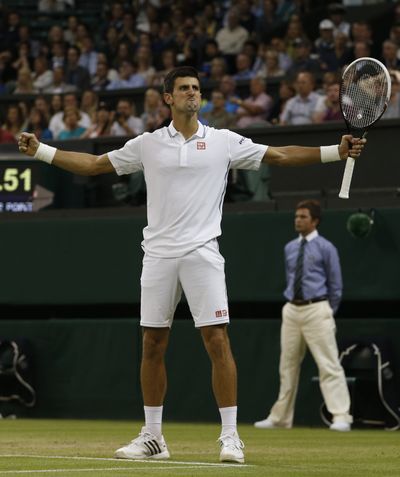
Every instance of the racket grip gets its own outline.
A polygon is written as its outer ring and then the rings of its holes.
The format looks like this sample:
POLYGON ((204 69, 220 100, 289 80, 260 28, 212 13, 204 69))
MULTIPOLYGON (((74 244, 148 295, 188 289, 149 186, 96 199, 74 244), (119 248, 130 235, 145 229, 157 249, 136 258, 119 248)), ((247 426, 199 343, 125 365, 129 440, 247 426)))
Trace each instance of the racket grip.
POLYGON ((348 157, 347 159, 345 168, 342 181, 341 188, 339 194, 339 198, 346 199, 350 198, 349 197, 349 192, 352 178, 355 161, 352 157, 348 157))

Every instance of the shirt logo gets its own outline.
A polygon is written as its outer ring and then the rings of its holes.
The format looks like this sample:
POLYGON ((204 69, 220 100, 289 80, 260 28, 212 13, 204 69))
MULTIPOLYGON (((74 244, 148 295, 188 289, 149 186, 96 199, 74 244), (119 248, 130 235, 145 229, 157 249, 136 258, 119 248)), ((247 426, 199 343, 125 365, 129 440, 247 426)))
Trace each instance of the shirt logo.
POLYGON ((240 146, 243 142, 244 142, 246 138, 244 137, 242 137, 239 141, 240 146))
POLYGON ((206 144, 207 143, 198 141, 197 144, 197 150, 205 150, 206 148, 206 144))
POLYGON ((224 309, 222 310, 217 310, 215 313, 216 318, 220 318, 223 317, 228 316, 228 311, 224 309))

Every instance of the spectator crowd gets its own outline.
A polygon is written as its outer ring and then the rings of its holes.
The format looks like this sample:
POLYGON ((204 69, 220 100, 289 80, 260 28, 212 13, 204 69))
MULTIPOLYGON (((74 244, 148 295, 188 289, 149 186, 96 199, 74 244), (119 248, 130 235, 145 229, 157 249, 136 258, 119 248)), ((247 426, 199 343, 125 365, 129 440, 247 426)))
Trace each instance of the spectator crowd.
POLYGON ((400 4, 390 5, 390 23, 383 42, 375 41, 373 29, 368 22, 361 20, 350 22, 346 19, 346 7, 339 3, 326 2, 323 17, 319 18, 314 35, 304 20, 312 17, 312 2, 305 0, 243 0, 209 1, 205 0, 171 1, 148 0, 102 2, 101 20, 94 28, 76 15, 80 0, 42 1, 37 4, 40 15, 62 10, 68 14, 54 22, 45 35, 35 36, 23 11, 2 8, 2 24, 0 32, 0 115, 1 123, 0 143, 13 142, 22 131, 34 132, 41 140, 79 138, 94 138, 102 136, 135 136, 146 131, 152 131, 169 123, 171 114, 162 99, 161 89, 164 76, 175 66, 190 65, 199 70, 205 95, 199 119, 205 124, 218 128, 239 128, 307 124, 342 120, 339 105, 339 86, 342 69, 357 57, 372 56, 383 62, 390 71, 392 82, 392 96, 384 118, 400 118, 400 4), (139 108, 130 91, 142 87, 144 98, 139 108), (1 95, 13 95, 14 101, 1 101, 1 95))

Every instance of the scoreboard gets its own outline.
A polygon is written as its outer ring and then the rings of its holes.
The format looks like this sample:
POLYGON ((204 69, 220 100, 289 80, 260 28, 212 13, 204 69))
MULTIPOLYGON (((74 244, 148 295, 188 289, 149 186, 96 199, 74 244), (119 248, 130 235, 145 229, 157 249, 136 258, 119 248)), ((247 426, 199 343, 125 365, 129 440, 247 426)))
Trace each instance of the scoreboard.
POLYGON ((0 160, 0 212, 31 212, 33 209, 33 202, 38 171, 37 166, 34 161, 15 161, 0 160))

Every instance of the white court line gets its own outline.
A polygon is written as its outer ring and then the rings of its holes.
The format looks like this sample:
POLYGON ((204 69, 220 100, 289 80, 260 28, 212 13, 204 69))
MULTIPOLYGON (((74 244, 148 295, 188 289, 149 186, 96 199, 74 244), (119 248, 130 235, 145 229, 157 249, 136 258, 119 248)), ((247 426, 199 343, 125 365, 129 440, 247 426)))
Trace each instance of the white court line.
MULTIPOLYGON (((165 460, 147 459, 135 459, 133 460, 127 460, 133 464, 137 463, 156 464, 160 465, 165 464, 169 466, 172 465, 184 466, 209 467, 234 467, 239 468, 248 467, 252 467, 252 465, 245 464, 225 463, 190 462, 165 460)), ((106 458, 71 456, 59 456, 14 454, 0 455, 0 458, 27 458, 50 459, 80 460, 109 461, 124 463, 128 461, 124 459, 106 458)), ((134 467, 130 468, 134 470, 134 467)))
MULTIPOLYGON (((25 470, 14 470, 0 471, 0 475, 19 474, 46 473, 62 473, 85 472, 114 471, 134 471, 149 470, 149 465, 140 467, 119 467, 97 468, 66 469, 47 469, 25 470)), ((199 466, 169 466, 171 467, 159 468, 150 468, 152 470, 158 470, 160 471, 174 469, 179 469, 183 470, 192 469, 199 469, 199 466)), ((203 468, 207 468, 204 465, 203 468)))

